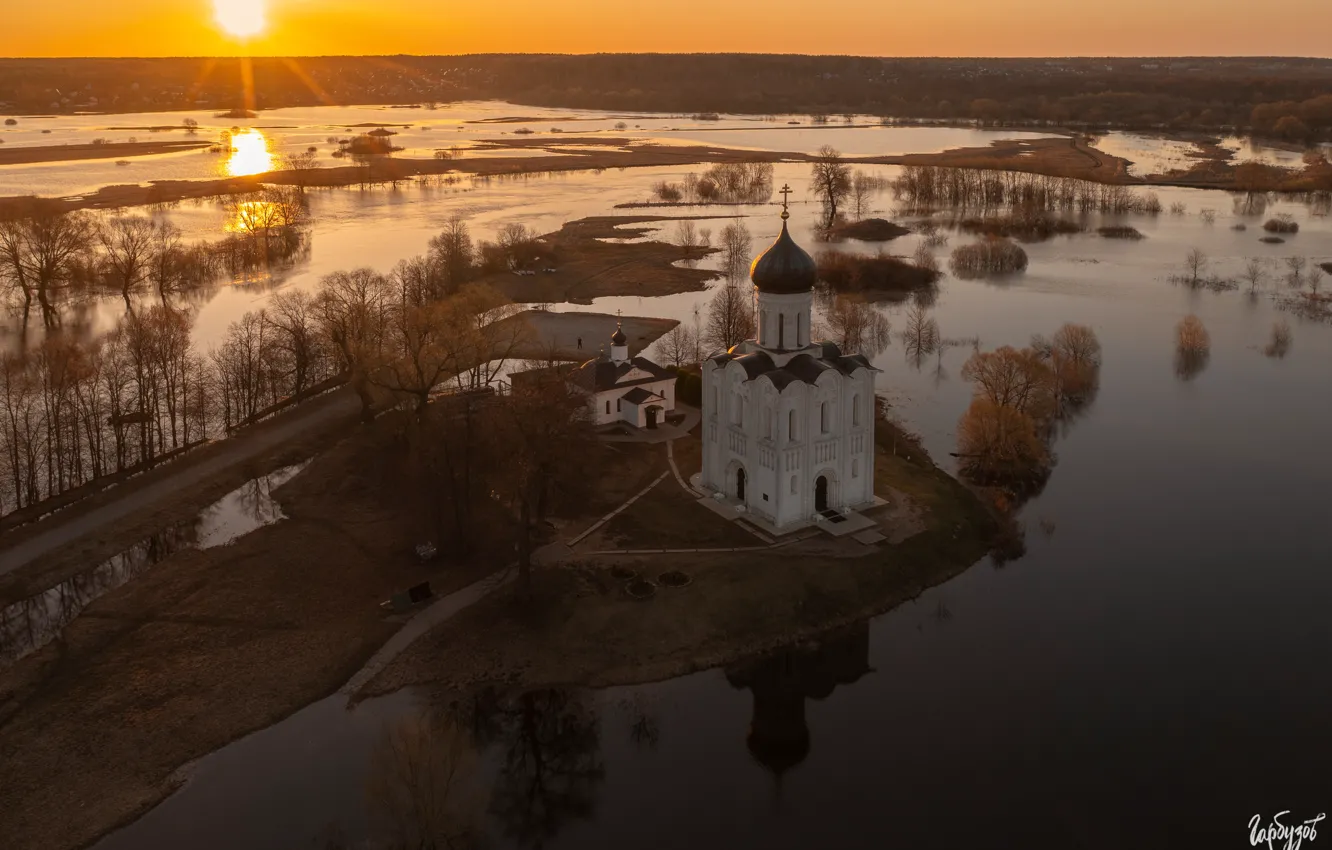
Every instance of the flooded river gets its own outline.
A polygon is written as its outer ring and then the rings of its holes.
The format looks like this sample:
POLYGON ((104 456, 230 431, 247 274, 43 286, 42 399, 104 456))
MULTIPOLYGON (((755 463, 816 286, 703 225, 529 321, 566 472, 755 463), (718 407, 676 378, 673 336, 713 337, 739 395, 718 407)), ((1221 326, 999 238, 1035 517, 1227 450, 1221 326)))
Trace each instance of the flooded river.
MULTIPOLYGON (((1285 200, 1257 216, 1240 214, 1224 192, 1161 190, 1163 204, 1184 204, 1185 214, 1088 220, 1089 232, 1030 245, 1027 273, 990 282, 945 278, 932 313, 945 338, 978 337, 983 348, 1022 344, 1069 321, 1092 326, 1105 349, 1099 396, 1055 441, 1058 461, 1048 487, 1025 506, 1027 555, 1000 567, 989 561, 850 633, 742 667, 612 691, 541 693, 489 708, 496 730, 477 745, 492 801, 481 811, 487 833, 503 847, 1120 847, 1247 846, 1250 818, 1290 811, 1289 821, 1313 818, 1332 804, 1325 765, 1332 757, 1332 685, 1321 672, 1332 657, 1332 545, 1327 541, 1332 487, 1332 327, 1280 312, 1285 256, 1332 261, 1332 222, 1316 208, 1285 200), (1207 253, 1212 273, 1234 277, 1249 256, 1269 261, 1265 292, 1194 290, 1171 283, 1191 247, 1207 253), (1201 318, 1213 341, 1205 369, 1181 375, 1174 361, 1174 326, 1189 313, 1201 318), (1261 221, 1281 211, 1296 217, 1301 231, 1279 246, 1259 243, 1261 221), (1284 317, 1294 344, 1283 359, 1264 354, 1271 326, 1284 317), (1147 237, 1132 243, 1096 236, 1100 223, 1130 223, 1147 237), (550 721, 551 737, 526 739, 516 718, 550 721), (533 762, 553 767, 533 778, 533 762)), ((334 697, 201 760, 176 795, 98 845, 102 850, 323 847, 331 835, 353 847, 379 834, 370 795, 383 725, 456 713, 427 694, 401 693, 348 710, 334 697)), ((198 308, 196 341, 205 348, 239 314, 261 306, 276 288, 310 286, 327 271, 363 264, 383 270, 418 251, 453 211, 466 211, 478 238, 516 220, 541 231, 648 196, 652 182, 679 179, 687 169, 637 169, 396 191, 337 190, 312 196, 315 223, 309 260, 260 285, 225 287, 198 308)), ((969 348, 954 348, 916 363, 896 340, 875 359, 879 387, 939 461, 947 462, 971 388, 958 375, 969 348)), ((691 319, 706 292, 657 298, 602 298, 586 309, 691 319)), ((795 187, 795 236, 814 249, 806 168, 779 164, 775 181, 795 187)), ((221 210, 206 205, 169 212, 194 236, 217 232, 221 210)), ((770 243, 779 225, 771 205, 741 209, 757 248, 770 243)), ((918 236, 888 242, 887 251, 910 256, 918 236)), ((736 208, 691 210, 716 214, 718 230, 736 208)), ((874 204, 890 218, 894 201, 885 193, 874 204)), ((905 307, 884 306, 899 331, 905 307)))

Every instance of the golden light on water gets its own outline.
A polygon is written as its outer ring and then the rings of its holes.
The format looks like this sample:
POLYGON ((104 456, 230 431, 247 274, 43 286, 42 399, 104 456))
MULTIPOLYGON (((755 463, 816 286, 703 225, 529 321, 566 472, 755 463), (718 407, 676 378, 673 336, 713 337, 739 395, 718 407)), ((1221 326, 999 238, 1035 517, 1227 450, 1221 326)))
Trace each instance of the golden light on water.
POLYGON ((258 130, 251 129, 231 135, 231 152, 226 164, 226 173, 230 176, 237 177, 264 173, 273 170, 274 162, 266 137, 258 130))
POLYGON ((280 217, 280 212, 275 204, 262 200, 248 200, 237 203, 230 208, 229 214, 223 226, 224 233, 253 234, 260 233, 276 225, 280 217))
POLYGON ((214 0, 214 17, 217 24, 223 31, 236 38, 245 39, 258 35, 266 28, 265 0, 214 0))

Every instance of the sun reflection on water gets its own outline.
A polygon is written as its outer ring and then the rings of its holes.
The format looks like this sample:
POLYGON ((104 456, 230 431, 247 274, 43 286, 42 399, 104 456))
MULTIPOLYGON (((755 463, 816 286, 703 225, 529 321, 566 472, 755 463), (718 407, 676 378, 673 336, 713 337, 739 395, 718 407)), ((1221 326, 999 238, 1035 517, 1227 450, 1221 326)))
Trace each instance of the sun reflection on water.
POLYGON ((258 130, 251 129, 232 134, 230 141, 231 149, 226 165, 227 176, 237 177, 264 173, 273 170, 273 155, 269 149, 266 137, 258 130))

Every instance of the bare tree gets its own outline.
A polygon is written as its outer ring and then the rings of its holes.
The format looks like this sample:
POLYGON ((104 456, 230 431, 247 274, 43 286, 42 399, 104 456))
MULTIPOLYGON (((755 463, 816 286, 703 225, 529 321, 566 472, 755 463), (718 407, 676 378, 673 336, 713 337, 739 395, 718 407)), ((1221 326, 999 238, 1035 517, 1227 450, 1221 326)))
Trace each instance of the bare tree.
POLYGON ((812 163, 811 176, 814 194, 822 201, 826 211, 827 222, 830 226, 837 216, 839 204, 848 196, 852 189, 852 183, 850 169, 844 162, 840 153, 830 145, 823 145, 818 151, 812 163))
POLYGON ((754 336, 755 325, 751 292, 737 280, 732 279, 720 288, 709 305, 703 340, 714 350, 727 351, 741 342, 754 336))
POLYGON ((71 281, 76 271, 87 258, 96 237, 96 224, 86 212, 64 212, 57 202, 41 199, 30 199, 17 206, 17 212, 0 224, 0 271, 23 291, 25 303, 25 315, 35 295, 48 325, 56 322, 55 300, 57 292, 71 281))
POLYGON ((900 334, 908 358, 912 360, 914 365, 919 369, 926 356, 935 352, 939 348, 941 343, 939 326, 923 304, 915 303, 907 311, 906 326, 900 334))
POLYGON ((1286 257, 1286 264, 1289 270, 1287 277, 1287 283, 1292 288, 1301 288, 1302 282, 1303 272, 1307 264, 1307 258, 1299 256, 1286 257))
POLYGON ((543 520, 547 506, 566 488, 575 488, 585 481, 586 457, 595 438, 591 422, 591 411, 585 395, 555 370, 545 370, 546 378, 514 389, 499 407, 500 415, 493 436, 507 450, 493 475, 496 487, 510 507, 511 516, 516 522, 516 542, 520 593, 529 599, 532 592, 531 572, 536 523, 543 520))
POLYGON ((289 290, 273 296, 263 316, 272 329, 271 337, 274 350, 281 353, 284 366, 289 372, 289 385, 293 395, 299 395, 320 376, 320 368, 324 358, 323 348, 319 339, 316 299, 304 290, 289 290))
POLYGON ((1195 287, 1199 286, 1201 277, 1206 271, 1209 261, 1206 255, 1200 250, 1195 248, 1189 250, 1184 263, 1185 269, 1188 276, 1188 281, 1191 286, 1195 287))
POLYGON ((1247 259, 1241 278, 1249 283, 1249 293, 1254 293, 1261 287, 1266 275, 1266 263, 1262 259, 1255 257, 1251 257, 1247 259))
POLYGON ((853 214, 857 220, 863 219, 865 215, 869 210, 869 204, 873 196, 876 182, 871 176, 860 170, 856 170, 853 175, 850 195, 853 214))
POLYGON ((282 160, 283 169, 291 173, 294 182, 299 192, 303 193, 305 188, 310 185, 312 174, 318 167, 318 154, 313 149, 301 152, 285 155, 282 160))
POLYGON ((735 219, 723 228, 720 235, 722 256, 722 270, 729 281, 738 281, 743 279, 750 263, 751 254, 750 249, 752 238, 751 233, 739 219, 735 219))
POLYGON ((374 398, 370 386, 373 373, 380 363, 384 350, 386 323, 386 299, 390 288, 386 278, 370 269, 363 268, 347 272, 336 272, 324 277, 321 282, 322 287, 315 302, 315 313, 322 337, 338 355, 340 369, 347 374, 362 403, 362 418, 370 419, 374 398))
POLYGON ((1311 266, 1305 276, 1306 283, 1313 295, 1318 296, 1323 277, 1323 271, 1318 266, 1311 266))
POLYGON ((152 264, 157 227, 152 220, 144 217, 116 217, 98 230, 99 239, 103 248, 102 259, 109 275, 120 288, 127 310, 131 305, 131 294, 148 274, 152 264))
POLYGON ((674 240, 677 245, 687 251, 694 249, 698 244, 698 239, 694 220, 682 219, 676 222, 674 240))
POLYGON ((698 343, 692 328, 683 323, 679 323, 656 343, 657 356, 664 364, 676 367, 680 367, 698 362, 697 357, 698 343))
POLYGON ((440 295, 456 292, 462 285, 472 279, 474 256, 474 249, 465 218, 460 215, 454 215, 447 222, 441 233, 431 238, 429 245, 429 255, 440 277, 438 291, 440 295))
POLYGON ((888 346, 890 338, 890 324, 888 319, 872 304, 857 296, 844 294, 836 296, 826 315, 826 321, 833 338, 844 354, 864 354, 869 357, 875 356, 888 346))

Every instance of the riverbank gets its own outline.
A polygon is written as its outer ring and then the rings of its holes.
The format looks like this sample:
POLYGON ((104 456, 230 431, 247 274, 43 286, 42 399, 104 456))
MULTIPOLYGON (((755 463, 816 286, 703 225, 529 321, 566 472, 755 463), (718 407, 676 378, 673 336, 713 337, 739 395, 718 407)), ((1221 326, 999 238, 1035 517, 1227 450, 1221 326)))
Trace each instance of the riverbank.
MULTIPOLYGON (((4 753, 6 780, 0 787, 0 828, 7 850, 72 850, 145 812, 173 790, 179 767, 335 691, 399 628, 405 618, 383 612, 378 603, 423 580, 440 596, 488 574, 510 555, 506 535, 488 535, 471 557, 420 563, 412 547, 427 535, 426 510, 407 481, 400 441, 403 414, 393 413, 363 425, 274 493, 287 518, 215 549, 180 551, 88 605, 57 640, 0 673, 0 753, 4 753), (50 819, 50 811, 78 811, 78 818, 50 819)), ((585 501, 551 518, 558 525, 580 525, 616 505, 659 474, 665 462, 657 447, 621 445, 604 448, 586 466, 601 484, 585 501)))
MULTIPOLYGON (((630 138, 493 139, 461 159, 426 159, 384 156, 361 164, 203 180, 159 180, 141 184, 109 185, 87 194, 57 199, 63 209, 108 209, 214 198, 256 192, 266 184, 297 185, 307 188, 394 185, 410 181, 450 180, 465 177, 498 177, 618 168, 674 167, 729 162, 810 162, 814 157, 808 153, 746 150, 704 145, 665 145, 637 143, 630 138), (530 151, 526 156, 483 156, 486 151, 530 151)), ((1165 186, 1189 188, 1237 189, 1237 167, 1225 150, 1204 155, 1190 171, 1138 178, 1128 174, 1129 161, 1092 148, 1080 133, 1033 139, 1001 140, 985 147, 950 149, 939 153, 843 157, 849 165, 927 165, 1023 172, 1133 186, 1165 186)), ((1332 188, 1332 166, 1322 165, 1289 174, 1268 189, 1293 192, 1332 188)), ((18 200, 0 197, 0 210, 18 200)))
POLYGON ((0 146, 0 166, 8 165, 62 162, 101 159, 115 159, 171 153, 208 148, 215 143, 204 141, 161 141, 157 142, 140 142, 27 146, 0 146))
MULTIPOLYGON (((612 544, 631 553, 600 555, 580 547, 561 565, 536 572, 533 603, 521 603, 512 592, 495 593, 435 629, 391 663, 360 692, 363 698, 417 685, 452 693, 490 686, 517 689, 562 685, 599 687, 656 681, 726 664, 796 642, 807 640, 892 608, 965 571, 984 556, 995 524, 973 493, 913 448, 895 456, 893 427, 881 423, 875 489, 889 504, 865 514, 877 520, 888 539, 874 546, 808 531, 774 547, 754 536, 700 542, 713 526, 731 527, 668 477, 617 518, 593 546, 612 544), (651 599, 632 599, 625 590, 625 569, 659 585, 651 599), (723 546, 732 550, 743 541, 743 551, 700 551, 687 554, 636 554, 632 551, 688 546, 723 546), (691 582, 685 587, 669 587, 657 578, 667 571, 685 571, 691 582)), ((697 469, 697 435, 676 442, 676 455, 684 478, 697 469)))
MULTIPOLYGON (((567 222, 558 230, 541 237, 547 252, 557 260, 558 272, 551 274, 541 272, 528 276, 517 276, 510 272, 493 273, 480 279, 517 303, 561 303, 590 304, 594 298, 612 296, 657 296, 704 290, 708 281, 717 276, 713 271, 676 265, 683 260, 700 260, 716 250, 712 248, 685 248, 663 241, 660 229, 645 225, 682 219, 705 220, 710 217, 687 216, 595 216, 567 222), (605 241, 641 238, 638 242, 605 241)), ((588 338, 584 342, 598 344, 604 340, 588 338)))

